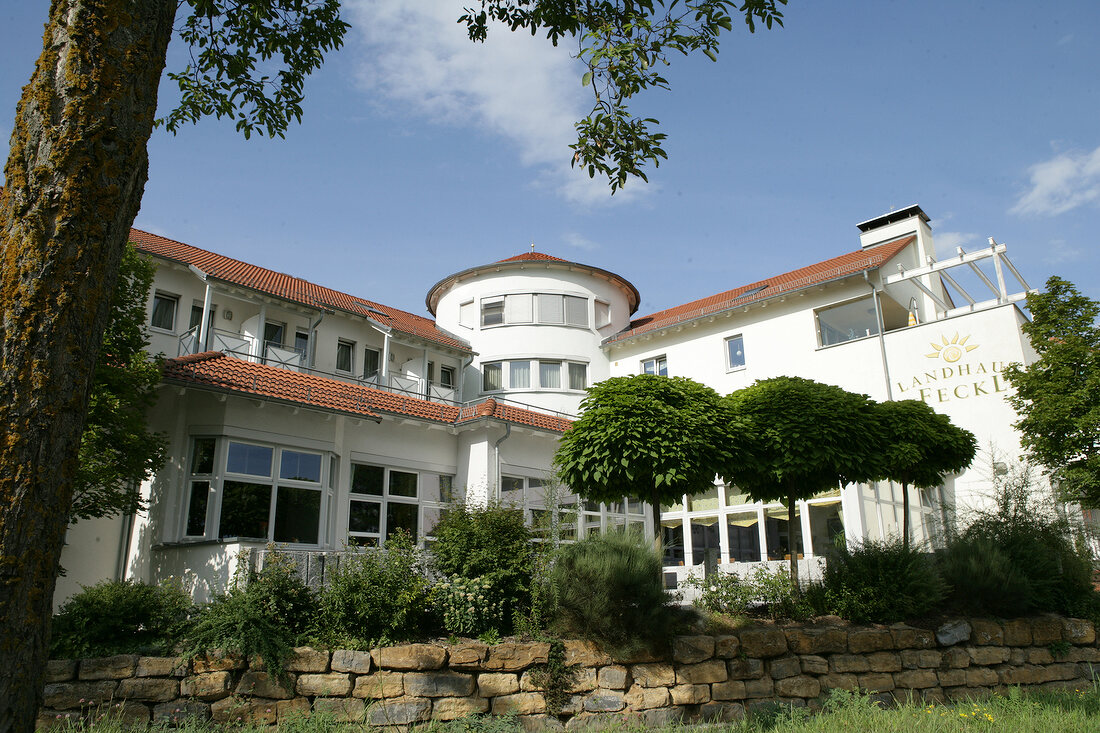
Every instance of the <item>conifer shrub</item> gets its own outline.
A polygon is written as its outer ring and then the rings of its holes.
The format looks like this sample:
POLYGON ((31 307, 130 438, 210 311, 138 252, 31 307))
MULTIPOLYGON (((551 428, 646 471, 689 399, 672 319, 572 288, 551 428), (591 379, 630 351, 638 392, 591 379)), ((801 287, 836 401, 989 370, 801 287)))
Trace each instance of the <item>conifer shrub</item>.
POLYGON ((552 584, 556 598, 556 618, 551 627, 567 639, 571 636, 590 639, 615 656, 628 656, 646 648, 657 649, 670 639, 680 618, 663 586, 661 559, 646 539, 634 532, 611 532, 590 537, 560 549, 552 571, 552 584))
POLYGON ((52 621, 50 650, 52 658, 80 658, 130 653, 153 654, 171 654, 177 635, 185 628, 192 606, 190 596, 177 584, 149 585, 133 581, 104 581, 92 586, 86 586, 63 605, 52 621))

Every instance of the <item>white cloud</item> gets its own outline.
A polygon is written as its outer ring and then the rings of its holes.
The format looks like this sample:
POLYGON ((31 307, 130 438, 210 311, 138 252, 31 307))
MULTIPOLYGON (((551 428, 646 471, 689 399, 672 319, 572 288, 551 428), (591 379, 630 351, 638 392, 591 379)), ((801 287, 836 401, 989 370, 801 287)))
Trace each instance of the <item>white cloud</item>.
POLYGON ((563 241, 567 246, 587 251, 599 249, 600 245, 593 241, 576 232, 565 232, 562 237, 563 241))
MULTIPOLYGON (((587 111, 590 100, 580 82, 580 70, 568 52, 568 40, 555 47, 541 35, 509 31, 504 27, 492 27, 484 44, 469 41, 465 26, 456 22, 464 6, 451 0, 353 0, 347 4, 354 29, 366 44, 366 55, 359 65, 362 85, 408 111, 437 123, 488 131, 514 143, 521 163, 535 170, 533 185, 551 187, 567 199, 579 203, 612 202, 608 183, 569 166, 569 144, 575 141, 573 123, 587 111)), ((616 202, 641 192, 643 186, 633 184, 614 196, 616 202)))
POLYGON ((979 235, 973 233, 955 232, 939 232, 934 235, 934 239, 937 256, 942 259, 955 255, 958 247, 965 245, 979 238, 979 235))
POLYGON ((1063 239, 1050 240, 1044 251, 1045 252, 1044 261, 1050 265, 1055 266, 1081 260, 1084 254, 1081 250, 1070 245, 1063 239))
POLYGON ((1077 152, 1061 153, 1050 159, 1034 165, 1029 169, 1031 189, 1020 197, 1010 212, 1017 214, 1057 215, 1087 204, 1100 204, 1100 146, 1090 152, 1077 152))

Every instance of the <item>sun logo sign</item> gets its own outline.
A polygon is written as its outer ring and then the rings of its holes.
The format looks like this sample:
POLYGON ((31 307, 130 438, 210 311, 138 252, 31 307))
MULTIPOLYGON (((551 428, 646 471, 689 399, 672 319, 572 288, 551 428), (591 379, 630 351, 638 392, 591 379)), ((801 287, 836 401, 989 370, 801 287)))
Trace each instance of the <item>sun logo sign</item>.
POLYGON ((960 335, 956 332, 950 340, 945 336, 941 336, 941 343, 937 343, 933 342, 929 345, 935 350, 931 353, 926 354, 926 358, 941 359, 946 362, 951 363, 957 362, 963 355, 978 348, 978 345, 967 345, 967 341, 971 337, 968 335, 960 339, 960 335))

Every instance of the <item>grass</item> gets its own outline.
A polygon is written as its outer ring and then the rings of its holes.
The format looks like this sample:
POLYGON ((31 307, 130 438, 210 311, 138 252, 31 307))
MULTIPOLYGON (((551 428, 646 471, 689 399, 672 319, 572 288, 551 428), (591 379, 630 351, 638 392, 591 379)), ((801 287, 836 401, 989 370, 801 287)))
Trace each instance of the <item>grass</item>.
MULTIPOLYGON (((890 733, 948 733, 982 731, 1093 733, 1100 729, 1100 688, 1095 686, 1084 690, 1057 692, 1023 692, 1013 687, 1005 697, 993 697, 985 701, 950 704, 930 704, 912 703, 886 709, 866 695, 836 691, 825 701, 822 713, 812 714, 804 708, 791 708, 780 705, 738 723, 675 727, 664 729, 661 733, 676 733, 695 730, 737 733, 834 733, 847 732, 890 733)), ((427 733, 517 733, 522 730, 517 719, 509 717, 478 717, 444 723, 434 722, 416 728, 427 733)), ((364 725, 337 723, 323 714, 297 719, 278 726, 278 733, 348 733, 373 730, 364 725)), ((174 728, 154 724, 148 730, 165 733, 269 733, 272 728, 239 725, 220 726, 191 719, 174 728)), ((131 733, 134 729, 116 715, 106 714, 88 724, 63 723, 53 730, 64 733, 131 733)), ((643 730, 640 726, 623 726, 613 729, 625 733, 643 730)))

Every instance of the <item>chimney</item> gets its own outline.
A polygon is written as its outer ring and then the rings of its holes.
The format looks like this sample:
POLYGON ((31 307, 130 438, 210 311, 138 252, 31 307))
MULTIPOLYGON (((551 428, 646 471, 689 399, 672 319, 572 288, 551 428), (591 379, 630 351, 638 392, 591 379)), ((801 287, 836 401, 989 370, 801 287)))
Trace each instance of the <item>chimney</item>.
POLYGON ((931 230, 928 224, 931 218, 917 205, 912 205, 857 224, 860 231, 861 246, 866 249, 912 235, 917 235, 919 263, 926 263, 928 255, 935 256, 935 252, 931 230))

